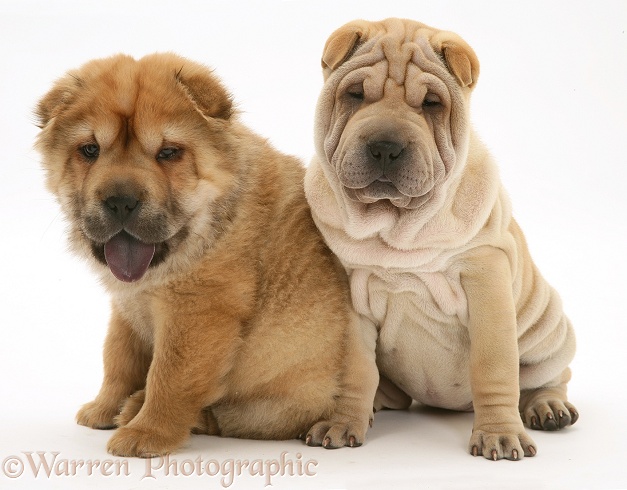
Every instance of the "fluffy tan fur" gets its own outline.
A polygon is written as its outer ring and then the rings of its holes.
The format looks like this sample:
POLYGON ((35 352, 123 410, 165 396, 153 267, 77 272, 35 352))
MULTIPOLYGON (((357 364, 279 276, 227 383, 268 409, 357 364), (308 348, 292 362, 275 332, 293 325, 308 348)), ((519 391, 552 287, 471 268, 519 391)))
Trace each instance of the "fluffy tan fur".
POLYGON ((524 430, 523 421, 535 429, 556 430, 575 422, 579 414, 567 400, 566 384, 570 377, 568 365, 575 352, 574 334, 556 293, 544 280, 531 260, 523 235, 511 215, 510 203, 500 183, 496 164, 469 125, 470 94, 477 81, 480 66, 474 51, 457 35, 408 20, 390 19, 380 22, 353 21, 337 30, 327 41, 322 60, 325 81, 316 112, 316 154, 306 174, 306 193, 317 225, 349 273, 353 302, 365 325, 378 327, 377 363, 383 377, 377 397, 377 407, 403 408, 413 400, 444 408, 476 411, 469 451, 493 459, 519 459, 536 453, 536 446, 524 430))
POLYGON ((295 159, 279 154, 269 144, 241 125, 233 114, 230 97, 207 68, 174 55, 160 53, 137 60, 122 55, 90 62, 60 79, 37 106, 42 130, 36 144, 43 156, 48 188, 56 195, 69 222, 70 242, 75 252, 88 260, 112 296, 112 315, 104 349, 104 381, 96 399, 82 407, 77 416, 78 424, 100 429, 120 427, 109 441, 108 450, 115 455, 148 457, 175 451, 192 431, 231 437, 278 439, 303 437, 308 444, 329 447, 361 445, 372 416, 372 404, 378 380, 374 356, 376 332, 363 332, 352 308, 344 271, 324 243, 311 218, 302 187, 304 169, 295 159), (116 279, 107 266, 104 244, 121 225, 115 221, 107 200, 131 195, 139 202, 123 224, 124 230, 143 242, 156 244, 151 265, 140 279, 129 283, 116 279))

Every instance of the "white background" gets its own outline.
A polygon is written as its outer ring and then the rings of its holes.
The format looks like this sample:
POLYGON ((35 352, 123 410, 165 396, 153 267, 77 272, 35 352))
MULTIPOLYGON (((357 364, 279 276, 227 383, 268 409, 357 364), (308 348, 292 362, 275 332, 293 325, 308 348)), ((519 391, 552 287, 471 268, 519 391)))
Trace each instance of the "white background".
MULTIPOLYGON (((55 200, 44 190, 38 155, 31 150, 37 132, 31 112, 37 100, 63 72, 92 58, 125 52, 138 57, 155 51, 173 51, 214 67, 235 96, 245 122, 281 149, 308 161, 312 153, 312 118, 321 80, 319 57, 325 40, 334 29, 354 18, 408 17, 460 33, 475 49, 481 62, 481 73, 473 100, 473 123, 500 163, 502 176, 534 257, 547 279, 559 290, 579 338, 569 395, 581 412, 580 422, 562 433, 532 433, 539 447, 538 456, 519 462, 492 462, 465 454, 472 423, 472 415, 414 408, 410 412, 378 414, 365 447, 332 451, 306 447, 298 441, 260 442, 194 436, 176 460, 275 459, 285 450, 293 460, 317 460, 316 477, 274 476, 271 488, 569 488, 627 488, 627 430, 625 426, 627 362, 626 278, 627 228, 627 1, 533 1, 516 2, 460 1, 247 1, 14 1, 2 0, 0 7, 0 274, 0 463, 0 488, 220 488, 219 478, 200 475, 166 477, 162 471, 146 479, 144 461, 129 460, 130 476, 76 475, 33 476, 24 452, 55 451, 65 460, 106 460, 105 443, 110 434, 77 426, 72 419, 81 404, 95 397, 102 377, 101 348, 107 324, 108 300, 84 264, 66 252, 63 221, 55 200), (13 455, 27 464, 21 477, 7 478, 13 455)), ((230 488, 264 488, 264 478, 241 475, 230 488)))

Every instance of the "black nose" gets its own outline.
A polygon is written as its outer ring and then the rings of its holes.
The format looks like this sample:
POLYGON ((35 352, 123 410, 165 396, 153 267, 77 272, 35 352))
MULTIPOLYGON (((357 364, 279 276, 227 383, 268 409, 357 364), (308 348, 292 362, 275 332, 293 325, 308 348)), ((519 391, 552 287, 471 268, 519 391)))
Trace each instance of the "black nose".
POLYGON ((140 203, 139 200, 132 196, 111 196, 104 201, 105 207, 110 213, 115 218, 121 223, 126 222, 137 209, 138 211, 140 203))
POLYGON ((375 141, 368 144, 368 149, 370 154, 370 158, 375 162, 381 165, 385 165, 390 163, 397 159, 400 156, 404 149, 403 145, 395 142, 387 141, 375 141))

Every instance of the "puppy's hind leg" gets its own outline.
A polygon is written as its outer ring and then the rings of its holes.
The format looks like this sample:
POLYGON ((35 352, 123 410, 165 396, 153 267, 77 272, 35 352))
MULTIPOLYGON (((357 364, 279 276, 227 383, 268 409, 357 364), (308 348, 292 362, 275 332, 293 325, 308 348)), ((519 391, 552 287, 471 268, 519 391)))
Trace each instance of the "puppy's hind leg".
POLYGON ((521 394, 519 407, 522 419, 525 424, 532 429, 551 431, 559 430, 575 423, 579 419, 579 414, 577 410, 572 404, 567 401, 567 382, 570 380, 571 374, 570 368, 566 368, 555 382, 554 386, 549 385, 535 389, 523 390, 521 394))
POLYGON ((221 431, 215 416, 214 415, 211 407, 206 407, 201 410, 195 426, 190 430, 194 434, 200 434, 220 436, 221 435, 221 431))
POLYGON ((348 328, 346 343, 347 348, 344 354, 344 370, 339 395, 336 399, 334 411, 329 418, 318 422, 311 428, 305 437, 306 444, 312 446, 322 446, 329 449, 345 446, 354 447, 360 446, 364 443, 366 433, 373 420, 373 403, 379 380, 379 376, 375 361, 375 347, 377 335, 376 327, 368 321, 361 321, 355 313, 353 316, 354 328, 348 328))
POLYGON ((378 387, 375 398, 374 405, 375 412, 384 409, 403 410, 409 408, 412 402, 412 398, 393 383, 388 378, 381 374, 378 387))
POLYGON ((117 427, 122 427, 128 425, 131 421, 140 411, 145 401, 145 390, 142 389, 129 396, 124 403, 119 414, 114 419, 117 427))
POLYGON ((379 379, 375 361, 376 328, 372 326, 365 336, 358 328, 358 320, 356 313, 346 318, 351 322, 333 355, 318 370, 315 364, 321 362, 320 355, 324 356, 324 350, 316 357, 290 369, 284 376, 251 388, 247 394, 244 390, 237 390, 211 406, 211 412, 222 437, 232 437, 281 440, 299 438, 305 440, 308 445, 329 448, 362 445, 373 416, 373 401, 379 379))

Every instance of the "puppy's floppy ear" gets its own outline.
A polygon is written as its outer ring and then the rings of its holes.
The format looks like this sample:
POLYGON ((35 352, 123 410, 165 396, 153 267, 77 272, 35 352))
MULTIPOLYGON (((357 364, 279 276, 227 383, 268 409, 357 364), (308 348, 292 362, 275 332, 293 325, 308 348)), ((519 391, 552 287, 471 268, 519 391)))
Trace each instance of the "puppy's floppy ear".
POLYGON ((462 87, 474 88, 479 75, 479 61, 473 49, 462 39, 457 35, 451 32, 444 31, 440 31, 432 37, 430 41, 432 46, 435 51, 443 56, 448 69, 456 78, 459 83, 462 87))
POLYGON ((232 97, 215 77, 209 69, 189 62, 185 64, 176 74, 176 78, 177 82, 198 109, 205 117, 223 119, 229 119, 233 112, 232 97))
POLYGON ((326 42, 321 61, 322 66, 326 79, 330 73, 347 60, 352 54, 366 33, 366 28, 361 21, 355 21, 341 27, 332 33, 326 42))
POLYGON ((62 78, 57 81, 52 88, 38 103, 34 111, 37 119, 37 126, 42 129, 54 118, 62 112, 64 108, 71 104, 80 88, 83 86, 83 81, 77 76, 70 72, 62 78))

